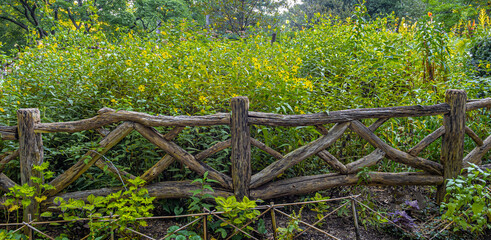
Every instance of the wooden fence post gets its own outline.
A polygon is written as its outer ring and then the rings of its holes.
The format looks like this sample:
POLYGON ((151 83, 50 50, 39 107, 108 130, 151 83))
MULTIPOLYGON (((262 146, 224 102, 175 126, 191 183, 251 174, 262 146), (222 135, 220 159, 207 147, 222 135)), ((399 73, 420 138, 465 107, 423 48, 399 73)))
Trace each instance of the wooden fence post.
POLYGON ((231 146, 232 148, 231 165, 232 178, 234 194, 239 202, 245 196, 249 197, 249 190, 251 175, 251 163, 250 128, 248 124, 248 117, 249 101, 247 97, 234 97, 231 101, 231 107, 232 111, 231 118, 231 146))
MULTIPOLYGON (((41 134, 34 133, 34 125, 40 123, 40 111, 37 109, 19 109, 17 112, 18 125, 19 145, 20 170, 21 178, 21 183, 22 185, 26 183, 30 186, 34 186, 38 188, 40 186, 35 186, 32 180, 32 177, 41 177, 40 173, 36 171, 33 171, 33 165, 40 165, 43 161, 43 146, 41 134)), ((31 215, 34 221, 38 220, 38 205, 33 197, 31 200, 31 204, 23 211, 23 221, 29 223, 29 215, 31 215)))
POLYGON ((444 119, 443 124, 445 128, 445 133, 443 136, 441 152, 441 160, 444 170, 443 176, 445 181, 442 185, 438 186, 437 195, 437 203, 439 204, 444 200, 446 192, 446 180, 457 177, 460 173, 462 166, 464 151, 465 123, 466 104, 467 98, 466 92, 463 90, 458 90, 450 89, 446 91, 445 102, 450 105, 450 112, 444 115, 444 119))

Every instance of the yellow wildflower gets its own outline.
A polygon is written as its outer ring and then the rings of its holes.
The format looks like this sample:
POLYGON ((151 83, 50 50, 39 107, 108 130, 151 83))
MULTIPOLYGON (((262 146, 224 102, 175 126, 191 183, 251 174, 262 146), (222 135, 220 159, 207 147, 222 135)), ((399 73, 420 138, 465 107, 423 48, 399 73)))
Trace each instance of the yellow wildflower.
POLYGON ((206 97, 204 96, 200 96, 199 99, 200 102, 204 104, 206 104, 208 101, 206 97))
POLYGON ((304 83, 304 88, 311 90, 313 90, 313 85, 311 81, 310 80, 306 80, 304 83))
POLYGON ((113 103, 117 103, 117 100, 113 99, 111 99, 112 104, 113 103))
POLYGON ((4 112, 6 111, 2 108, 0 108, 0 112, 4 112))
POLYGON ((145 90, 145 86, 143 85, 139 85, 138 90, 142 92, 146 91, 145 90))

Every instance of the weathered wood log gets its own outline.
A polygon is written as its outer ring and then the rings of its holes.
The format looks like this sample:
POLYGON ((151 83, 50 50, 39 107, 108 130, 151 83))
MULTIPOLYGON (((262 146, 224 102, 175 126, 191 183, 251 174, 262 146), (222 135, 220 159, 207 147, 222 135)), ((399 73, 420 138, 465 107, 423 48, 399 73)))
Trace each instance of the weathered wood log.
POLYGON ((16 133, 15 133, 0 131, 0 139, 3 140, 18 140, 18 137, 16 133))
POLYGON ((9 192, 9 189, 13 187, 17 184, 4 174, 2 173, 0 173, 0 190, 5 192, 9 192))
POLYGON ((175 160, 175 158, 168 154, 164 154, 166 155, 163 157, 143 174, 139 177, 149 183, 155 179, 161 173, 171 165, 175 160))
POLYGON ((200 161, 205 159, 231 146, 231 139, 230 139, 217 143, 211 147, 195 155, 196 160, 200 161))
POLYGON ((483 170, 490 170, 491 168, 491 164, 486 164, 478 166, 483 170))
POLYGON ((110 130, 108 130, 102 127, 98 128, 96 130, 101 136, 106 137, 110 132, 110 130))
POLYGON ((249 120, 250 124, 273 126, 301 126, 320 125, 330 123, 336 123, 369 118, 383 118, 406 117, 429 116, 443 114, 449 112, 449 107, 446 103, 428 106, 407 106, 397 107, 377 108, 355 109, 336 111, 330 112, 329 114, 323 113, 296 115, 285 115, 268 113, 254 112, 249 112, 249 120))
POLYGON ((251 188, 256 188, 273 179, 277 176, 282 173, 287 169, 304 160, 309 157, 314 155, 333 144, 336 140, 340 138, 350 124, 349 125, 349 121, 344 123, 338 123, 330 130, 328 134, 314 141, 291 152, 286 155, 281 159, 274 162, 268 166, 258 173, 251 177, 251 188))
POLYGON ((415 157, 409 154, 402 151, 396 149, 390 146, 384 142, 364 125, 356 120, 351 122, 350 128, 373 146, 380 149, 386 153, 387 157, 394 161, 405 164, 412 167, 426 171, 430 173, 442 175, 443 169, 441 164, 418 157, 415 157))
POLYGON ((466 105, 466 111, 470 111, 482 108, 491 108, 491 98, 485 98, 487 99, 475 100, 477 101, 467 102, 466 105))
MULTIPOLYGON (((39 184, 33 182, 32 178, 35 177, 42 179, 42 176, 40 172, 33 170, 33 165, 41 165, 43 162, 43 143, 41 134, 34 133, 34 126, 40 123, 40 111, 37 109, 31 108, 29 109, 19 109, 17 112, 18 127, 19 143, 19 154, 20 166, 21 184, 27 184, 32 187, 40 188, 39 184)), ((23 221, 28 222, 31 215, 33 220, 38 219, 38 204, 36 204, 35 197, 40 197, 35 195, 30 198, 31 204, 23 209, 23 221)))
POLYGON ((334 173, 321 175, 297 177, 289 179, 273 182, 255 189, 251 189, 251 198, 260 199, 264 200, 279 197, 304 194, 340 186, 344 186, 357 185, 359 181, 363 185, 378 185, 385 186, 408 185, 437 185, 443 183, 443 177, 420 172, 391 173, 375 172, 369 172, 364 179, 360 181, 359 177, 355 174, 341 175, 343 174, 334 173))
MULTIPOLYGON (((168 154, 165 154, 159 161, 150 168, 143 174, 139 177, 144 180, 145 180, 147 184, 154 180, 157 176, 170 166, 175 160, 175 158, 174 158, 168 154)), ((168 141, 169 141, 173 140, 184 128, 185 127, 175 127, 162 137, 168 141)))
POLYGON ((416 157, 418 154, 432 143, 435 141, 445 133, 445 129, 443 125, 436 130, 430 134, 428 135, 422 140, 408 151, 409 154, 416 157))
POLYGON ((7 164, 12 160, 18 157, 20 153, 19 150, 20 149, 18 149, 13 152, 9 154, 1 159, 0 164, 0 173, 3 172, 4 169, 7 164))
POLYGON ((386 153, 380 149, 377 148, 377 149, 370 153, 369 155, 365 156, 358 160, 345 165, 347 169, 348 174, 351 174, 356 173, 362 170, 363 168, 368 167, 375 165, 381 160, 385 157, 386 153))
POLYGON ((0 125, 0 132, 10 133, 17 134, 17 126, 6 126, 0 125))
POLYGON ((368 127, 369 130, 373 132, 374 132, 382 125, 391 118, 381 118, 379 119, 378 119, 372 124, 368 127))
POLYGON ((172 129, 163 136, 167 141, 171 141, 172 140, 176 137, 183 131, 185 127, 179 126, 177 127, 176 127, 172 129))
MULTIPOLYGON (((449 179, 456 178, 461 171, 463 162, 464 152, 464 142, 466 121, 465 120, 467 96, 466 92, 463 90, 456 90, 452 89, 446 91, 445 101, 450 107, 450 112, 444 115, 443 124, 445 128, 445 134, 443 135, 441 153, 441 160, 444 169, 443 174, 444 180, 449 179)), ((441 203, 444 199, 446 194, 446 188, 445 184, 443 184, 437 187, 437 204, 441 203)))
POLYGON ((471 129, 467 126, 465 126, 465 134, 469 136, 477 145, 478 146, 482 146, 483 144, 483 140, 471 129))
POLYGON ((323 150, 319 152, 318 151, 317 156, 323 160, 330 166, 334 169, 338 171, 343 174, 345 174, 348 172, 347 167, 343 164, 334 156, 326 150, 323 150))
POLYGON ((166 140, 159 132, 152 128, 143 125, 135 122, 135 128, 141 135, 160 148, 175 158, 183 164, 187 166, 192 170, 201 175, 208 171, 208 176, 212 179, 218 181, 221 186, 228 189, 232 189, 232 181, 230 177, 210 167, 206 164, 202 162, 196 160, 194 156, 190 154, 173 142, 166 140))
POLYGON ((124 122, 115 129, 108 134, 105 138, 100 141, 99 145, 100 151, 88 151, 80 160, 49 183, 56 188, 54 190, 50 190, 45 193, 48 196, 54 196, 65 188, 78 178, 108 151, 118 143, 134 129, 134 123, 130 122, 124 122))
POLYGON ((101 110, 99 115, 91 118, 77 121, 68 122, 46 123, 37 124, 35 127, 36 132, 46 133, 53 132, 77 132, 85 130, 96 129, 106 125, 122 121, 130 121, 139 123, 150 127, 165 126, 200 126, 223 125, 228 125, 230 122, 230 115, 226 113, 220 113, 212 115, 202 116, 153 116, 148 114, 123 110, 117 111, 105 108, 101 110))
POLYGON ((478 165, 482 162, 482 158, 490 149, 491 151, 491 135, 490 135, 483 141, 483 145, 475 147, 468 155, 464 157, 463 162, 464 166, 467 167, 469 162, 478 165))
POLYGON ((0 139, 5 140, 18 140, 17 127, 18 126, 1 126, 0 124, 0 139))
POLYGON ((251 178, 251 154, 250 133, 250 129, 248 119, 249 101, 247 97, 234 97, 231 101, 231 123, 230 127, 231 131, 231 146, 232 150, 231 157, 231 171, 233 184, 234 194, 239 201, 245 197, 249 197, 249 186, 251 178))
POLYGON ((283 155, 275 150, 271 148, 265 144, 251 137, 251 142, 252 146, 254 146, 267 153, 274 157, 274 158, 279 159, 283 158, 283 155))
POLYGON ((327 135, 329 131, 324 126, 320 125, 315 125, 316 129, 319 133, 323 135, 327 135))
MULTIPOLYGON (((145 187, 149 192, 149 196, 157 199, 172 198, 186 198, 192 196, 193 194, 191 191, 197 190, 202 188, 200 184, 198 183, 191 184, 191 181, 170 181, 166 182, 162 182, 150 184, 145 187)), ((73 192, 61 194, 54 197, 49 198, 46 202, 48 205, 52 205, 55 197, 60 197, 66 200, 71 199, 87 199, 88 195, 101 196, 106 196, 112 193, 115 193, 120 190, 124 190, 121 188, 101 188, 101 189, 73 192)), ((206 189, 198 194, 199 197, 205 194, 209 194, 212 196, 218 196, 227 197, 233 194, 228 191, 217 186, 213 186, 214 192, 210 191, 206 189)))

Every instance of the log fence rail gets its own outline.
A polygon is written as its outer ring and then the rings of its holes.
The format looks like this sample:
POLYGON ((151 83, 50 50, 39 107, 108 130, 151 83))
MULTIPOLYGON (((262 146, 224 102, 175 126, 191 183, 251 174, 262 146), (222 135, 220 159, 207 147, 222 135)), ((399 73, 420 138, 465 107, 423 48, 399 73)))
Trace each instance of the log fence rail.
MULTIPOLYGON (((367 172, 367 177, 361 184, 373 185, 438 185, 437 201, 444 201, 445 179, 456 177, 462 168, 471 163, 481 165, 481 160, 491 148, 491 135, 483 140, 470 128, 465 125, 465 113, 476 109, 491 108, 491 98, 468 101, 465 91, 459 90, 447 90, 445 103, 428 106, 410 106, 343 110, 324 113, 297 115, 284 115, 249 111, 249 100, 245 97, 234 97, 231 102, 232 113, 221 113, 205 116, 155 116, 143 113, 128 111, 117 111, 107 108, 100 109, 97 116, 87 119, 69 122, 41 123, 38 109, 18 109, 18 126, 0 126, 0 139, 19 141, 19 149, 0 157, 0 190, 6 191, 17 184, 2 173, 7 163, 16 158, 20 158, 22 183, 34 184, 28 181, 33 174, 32 165, 43 163, 43 152, 41 134, 60 132, 77 132, 87 130, 98 130, 104 137, 99 143, 97 151, 91 149, 77 162, 49 183, 56 188, 43 193, 51 200, 55 197, 82 199, 91 194, 98 195, 106 195, 119 190, 115 188, 108 188, 66 193, 61 192, 77 179, 93 165, 125 179, 137 177, 105 162, 100 158, 133 130, 167 153, 139 177, 148 182, 152 181, 176 160, 201 176, 208 171, 208 177, 218 182, 214 192, 201 192, 217 196, 235 195, 241 198, 245 196, 264 200, 289 195, 306 193, 335 187, 360 184, 360 178, 357 173, 364 168, 375 165, 385 158, 422 171, 397 173, 377 172, 367 172), (390 118, 431 116, 443 115, 443 125, 431 133, 406 152, 397 149, 384 142, 374 132, 390 118), (315 126, 321 137, 284 155, 250 136, 250 125, 279 126, 293 127, 298 126, 315 126), (215 125, 229 125, 231 130, 231 138, 218 143, 194 156, 182 148, 173 141, 186 126, 213 126, 215 125), (349 129, 375 148, 373 152, 353 162, 344 164, 326 149, 334 144, 349 129), (317 156, 339 173, 297 177, 276 181, 272 181, 288 169, 312 156, 317 156), (231 176, 216 170, 202 161, 225 148, 232 148, 231 163, 231 176), (257 147, 277 160, 254 175, 251 170, 251 147, 257 147), (441 160, 438 162, 419 157, 420 152, 442 136, 441 160), (476 147, 465 156, 463 148, 465 134, 476 143, 476 147), (359 120, 364 119, 377 119, 373 124, 367 127, 359 120), (174 127, 165 134, 158 132, 155 127, 174 127), (101 127, 116 123, 120 124, 110 132, 101 127), (333 127, 329 130, 322 125, 333 123, 333 127)), ((190 191, 200 188, 200 184, 192 184, 191 180, 151 183, 146 186, 151 196, 158 198, 178 198, 191 196, 190 191)), ((34 207, 29 209, 24 213, 34 215, 35 211, 34 207)))

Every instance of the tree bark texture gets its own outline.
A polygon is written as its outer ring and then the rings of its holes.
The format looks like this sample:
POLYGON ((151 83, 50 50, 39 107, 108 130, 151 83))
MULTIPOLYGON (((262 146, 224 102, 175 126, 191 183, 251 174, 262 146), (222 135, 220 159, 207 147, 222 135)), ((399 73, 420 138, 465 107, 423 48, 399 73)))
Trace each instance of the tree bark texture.
POLYGON ((345 175, 336 173, 311 176, 299 177, 273 182, 255 189, 251 189, 251 197, 257 199, 262 199, 262 200, 286 196, 304 194, 340 186, 347 186, 360 184, 363 185, 386 185, 390 186, 403 185, 437 185, 443 183, 443 177, 421 172, 394 173, 370 172, 361 178, 355 174, 351 174, 345 175))
MULTIPOLYGON (((444 121, 445 133, 443 136, 441 152, 441 160, 444 169, 443 176, 445 180, 457 177, 460 173, 463 163, 465 128, 465 119, 467 96, 466 92, 463 90, 446 90, 445 102, 450 106, 450 112, 444 115, 444 121)), ((437 203, 444 201, 444 197, 446 193, 445 183, 438 187, 437 194, 437 203)))
POLYGON ((231 116, 231 145, 232 149, 231 162, 231 167, 234 195, 240 200, 245 197, 249 197, 249 188, 251 177, 251 150, 250 129, 248 121, 248 117, 249 101, 247 97, 236 97, 231 100, 231 107, 232 111, 231 116))
MULTIPOLYGON (((40 186, 34 183, 32 177, 43 178, 40 172, 33 170, 33 165, 41 165, 43 162, 43 143, 41 134, 34 132, 34 126, 40 123, 40 111, 37 109, 19 109, 17 112, 18 125, 19 143, 20 175, 21 173, 21 185, 26 184, 32 187, 40 188, 40 186)), ((28 216, 30 215, 34 219, 38 219, 37 213, 38 211, 36 202, 33 195, 31 199, 31 204, 23 210, 24 221, 28 222, 28 216)))

